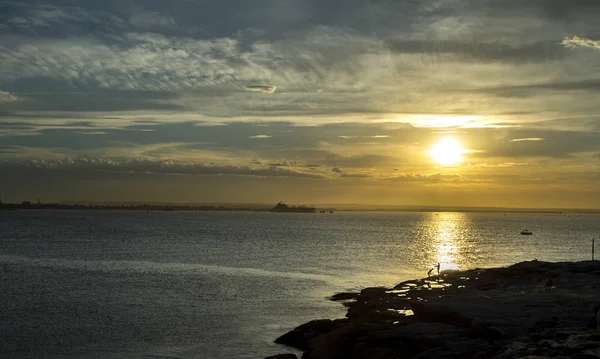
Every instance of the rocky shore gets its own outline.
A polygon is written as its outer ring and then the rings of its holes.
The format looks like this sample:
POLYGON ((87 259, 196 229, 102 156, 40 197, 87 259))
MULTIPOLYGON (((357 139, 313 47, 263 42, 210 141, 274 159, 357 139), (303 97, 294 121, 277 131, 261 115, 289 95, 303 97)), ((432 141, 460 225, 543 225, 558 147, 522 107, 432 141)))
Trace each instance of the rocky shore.
MULTIPOLYGON (((331 320, 316 320, 302 325, 276 339, 277 343, 303 350, 302 359, 475 358, 574 358, 579 359, 600 358, 600 261, 569 262, 553 263, 534 260, 515 264, 505 268, 476 269, 461 271, 443 271, 438 275, 428 278, 403 282, 392 288, 367 288, 358 293, 339 293, 330 298, 343 304, 349 308, 345 319, 331 320)), ((296 354, 279 354, 268 359, 296 359, 296 354)))

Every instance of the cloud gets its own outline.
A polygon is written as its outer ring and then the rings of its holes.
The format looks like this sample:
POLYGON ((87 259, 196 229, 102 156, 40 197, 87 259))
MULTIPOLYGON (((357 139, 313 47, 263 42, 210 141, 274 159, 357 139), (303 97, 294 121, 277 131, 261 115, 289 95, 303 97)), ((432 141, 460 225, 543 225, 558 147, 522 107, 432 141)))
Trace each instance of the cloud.
POLYGON ((65 158, 57 160, 33 160, 22 162, 4 162, 3 165, 21 168, 52 170, 66 170, 139 173, 147 173, 173 175, 229 175, 271 177, 291 177, 314 178, 323 178, 323 176, 274 167, 262 168, 255 168, 247 166, 239 166, 226 164, 202 163, 191 162, 187 163, 168 160, 156 160, 136 159, 122 160, 118 159, 82 157, 80 158, 65 158))
POLYGON ((416 54, 449 55, 453 56, 459 60, 474 62, 523 63, 530 63, 532 62, 541 63, 551 60, 562 59, 565 55, 561 46, 551 42, 541 41, 525 44, 504 44, 497 41, 482 42, 470 41, 465 39, 455 40, 444 40, 428 39, 426 40, 392 40, 389 44, 390 48, 396 53, 405 54, 416 54))
POLYGON ((333 167, 331 170, 332 172, 337 173, 342 173, 343 171, 337 167, 333 167))
POLYGON ((273 138, 273 136, 261 134, 262 135, 256 135, 250 136, 247 138, 254 139, 264 139, 273 138))
POLYGON ((173 28, 177 28, 178 26, 175 20, 170 16, 162 14, 155 12, 139 12, 130 17, 129 22, 132 25, 141 28, 173 28))
POLYGON ((522 138, 512 139, 510 142, 530 141, 542 141, 546 140, 543 138, 535 137, 531 137, 529 138, 522 138))
POLYGON ((294 167, 300 165, 300 162, 295 160, 290 161, 284 160, 283 161, 275 163, 269 163, 269 166, 282 167, 294 167))
POLYGON ((600 41, 590 39, 577 36, 573 36, 571 37, 565 37, 562 42, 563 45, 568 48, 573 48, 582 47, 600 49, 600 41))
POLYGON ((0 91, 0 103, 4 102, 8 102, 19 101, 20 99, 20 98, 8 92, 2 91, 0 91))
POLYGON ((351 174, 347 173, 343 173, 339 175, 342 178, 371 178, 372 176, 373 175, 365 174, 353 173, 351 174))
POLYGON ((245 88, 249 91, 266 93, 270 94, 275 92, 277 88, 276 86, 264 85, 256 85, 252 86, 249 86, 245 88))
POLYGON ((444 174, 437 173, 433 174, 404 174, 397 176, 389 178, 389 180, 403 182, 424 182, 428 183, 451 182, 456 182, 462 180, 462 176, 455 174, 444 174))
POLYGON ((102 131, 75 131, 75 133, 85 135, 104 135, 108 134, 108 132, 102 131))

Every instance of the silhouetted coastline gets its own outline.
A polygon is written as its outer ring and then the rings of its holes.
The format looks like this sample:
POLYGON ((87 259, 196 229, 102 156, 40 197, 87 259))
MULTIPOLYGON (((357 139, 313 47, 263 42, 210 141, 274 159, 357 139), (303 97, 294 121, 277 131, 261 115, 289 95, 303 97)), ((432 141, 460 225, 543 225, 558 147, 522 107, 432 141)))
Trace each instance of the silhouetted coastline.
POLYGON ((139 211, 210 211, 233 212, 268 212, 269 208, 237 207, 213 206, 174 205, 146 204, 66 204, 44 203, 36 203, 24 202, 22 203, 6 203, 0 204, 0 210, 116 210, 139 211))
MULTIPOLYGON (((343 302, 348 309, 345 319, 331 320, 327 319, 315 320, 302 325, 276 339, 276 343, 283 344, 303 351, 302 359, 323 359, 462 358, 576 357, 581 358, 596 357, 600 350, 600 300, 597 295, 600 287, 600 261, 567 262, 553 263, 534 260, 500 268, 476 269, 461 271, 444 271, 439 275, 422 279, 405 281, 392 288, 377 287, 364 289, 359 292, 338 293, 330 299, 343 302)), ((267 358, 296 358, 295 354, 283 354, 267 358)))

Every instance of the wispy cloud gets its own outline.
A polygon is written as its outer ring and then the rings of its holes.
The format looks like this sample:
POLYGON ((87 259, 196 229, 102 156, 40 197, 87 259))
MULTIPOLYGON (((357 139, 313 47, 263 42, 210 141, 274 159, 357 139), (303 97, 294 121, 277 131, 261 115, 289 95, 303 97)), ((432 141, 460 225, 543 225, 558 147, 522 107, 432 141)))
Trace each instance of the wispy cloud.
POLYGON ((2 91, 0 91, 0 103, 3 102, 11 102, 20 100, 20 98, 8 92, 2 91))
POLYGON ((353 173, 343 173, 339 175, 342 178, 370 178, 373 176, 369 174, 353 173))
POLYGON ((266 139, 273 138, 273 136, 261 134, 260 135, 256 135, 250 136, 247 138, 254 139, 266 139))
POLYGON ((270 166, 281 167, 295 167, 300 165, 300 162, 298 161, 293 160, 291 161, 284 160, 280 162, 271 163, 267 164, 270 166))
POLYGON ((509 142, 514 142, 531 141, 542 141, 546 140, 543 138, 535 137, 532 137, 528 138, 521 138, 513 139, 509 142))
POLYGON ((569 48, 582 47, 600 49, 600 40, 594 40, 582 37, 577 36, 573 36, 571 37, 565 37, 562 42, 562 44, 569 48))
POLYGON ((404 174, 390 178, 389 179, 394 181, 407 182, 425 182, 429 183, 444 182, 456 182, 461 180, 463 178, 458 174, 446 174, 437 173, 433 174, 404 174))
POLYGON ((162 14, 155 12, 140 12, 135 14, 129 19, 129 23, 134 26, 147 29, 160 27, 170 29, 179 27, 176 22, 171 16, 162 14))
POLYGON ((270 94, 275 92, 277 88, 276 86, 264 85, 256 85, 252 86, 245 87, 248 91, 257 92, 267 93, 270 94))

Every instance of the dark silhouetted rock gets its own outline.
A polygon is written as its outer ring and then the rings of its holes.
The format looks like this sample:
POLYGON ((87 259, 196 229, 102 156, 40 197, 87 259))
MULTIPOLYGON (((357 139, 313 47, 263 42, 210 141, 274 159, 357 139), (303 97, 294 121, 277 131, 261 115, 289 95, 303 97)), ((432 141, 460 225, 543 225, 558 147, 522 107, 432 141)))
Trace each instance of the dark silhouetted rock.
POLYGON ((413 311, 416 319, 420 321, 431 322, 437 322, 462 327, 469 327, 473 319, 467 318, 453 309, 438 303, 418 302, 413 302, 411 305, 413 311))
POLYGON ((278 354, 276 355, 270 356, 263 359, 298 359, 298 357, 294 354, 278 354))
POLYGON ((347 320, 320 320, 307 323, 278 338, 276 342, 304 350, 303 359, 325 359, 486 358, 506 359, 523 358, 600 358, 600 306, 597 301, 600 290, 600 261, 570 262, 553 263, 534 260, 515 264, 506 268, 476 269, 461 271, 442 272, 439 276, 402 282, 392 290, 380 287, 363 289, 360 293, 337 293, 331 300, 347 301, 347 320), (554 288, 555 282, 560 282, 558 287, 554 288))
POLYGON ((484 291, 495 289, 498 287, 497 283, 493 282, 489 282, 485 283, 476 283, 475 287, 476 287, 477 290, 484 291))
POLYGON ((359 298, 360 300, 369 301, 376 299, 380 299, 386 296, 387 292, 386 293, 387 289, 382 287, 375 287, 371 288, 366 288, 361 291, 360 294, 359 298))
POLYGON ((341 292, 343 293, 338 293, 329 298, 333 301, 354 300, 357 299, 359 297, 360 293, 352 292, 341 292))
POLYGON ((334 321, 327 319, 315 320, 304 324, 281 336, 275 340, 276 343, 290 346, 302 350, 307 350, 309 340, 319 335, 332 331, 336 326, 339 321, 334 321))

